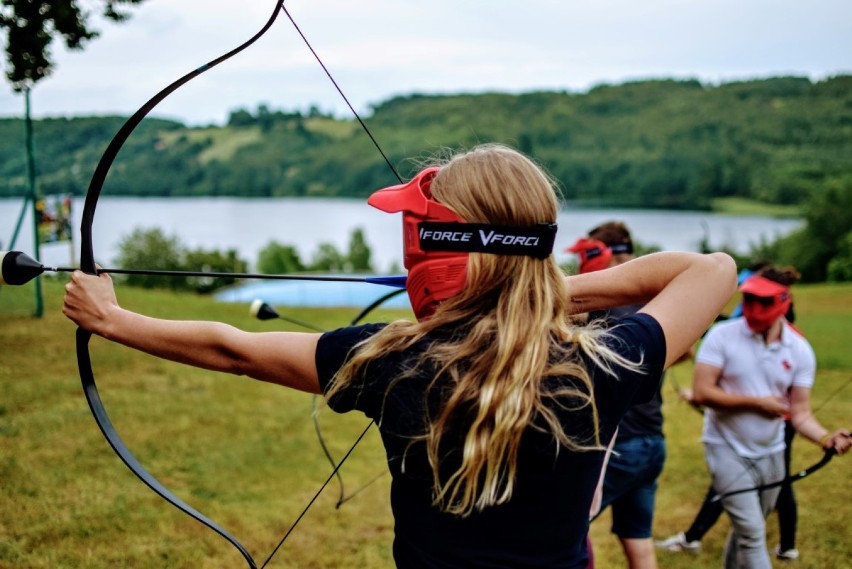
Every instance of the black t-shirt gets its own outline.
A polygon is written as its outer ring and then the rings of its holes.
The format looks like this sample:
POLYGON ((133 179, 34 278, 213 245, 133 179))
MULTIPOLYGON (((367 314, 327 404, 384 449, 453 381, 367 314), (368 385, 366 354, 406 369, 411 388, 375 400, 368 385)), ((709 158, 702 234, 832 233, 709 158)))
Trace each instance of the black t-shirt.
MULTIPOLYGON (((588 560, 585 545, 590 505, 602 465, 604 451, 574 452, 562 447, 557 453, 552 437, 530 428, 521 443, 515 489, 510 502, 462 517, 444 513, 432 505, 433 481, 423 442, 412 442, 412 438, 423 433, 426 414, 441 407, 443 383, 440 378, 429 388, 434 376, 431 369, 421 368, 422 373, 394 383, 402 369, 410 369, 420 353, 428 348, 431 339, 426 339, 404 353, 392 353, 370 363, 362 377, 331 398, 328 405, 338 413, 358 409, 377 422, 392 476, 391 504, 395 520, 394 558, 398 568, 582 568, 588 560)), ((601 440, 608 441, 627 409, 636 401, 649 400, 657 389, 665 358, 665 340, 659 324, 647 314, 627 317, 611 330, 611 347, 632 361, 642 360, 644 374, 621 371, 616 379, 587 362, 592 375, 601 428, 601 440)), ((321 388, 326 391, 336 371, 344 364, 353 345, 380 330, 382 325, 373 324, 346 328, 324 334, 317 347, 316 362, 321 388)), ((594 431, 590 409, 559 412, 567 435, 588 441, 594 431)), ((457 446, 447 445, 448 455, 442 463, 442 474, 454 473, 460 461, 457 446)), ((463 441, 463 431, 445 434, 445 441, 463 441)))
MULTIPOLYGON (((662 392, 662 377, 657 391, 649 401, 636 404, 630 408, 620 423, 616 442, 624 441, 632 438, 653 435, 663 436, 662 392)), ((622 318, 635 313, 645 305, 638 304, 620 307, 603 311, 589 313, 589 320, 601 318, 605 320, 608 325, 614 325, 622 318)))

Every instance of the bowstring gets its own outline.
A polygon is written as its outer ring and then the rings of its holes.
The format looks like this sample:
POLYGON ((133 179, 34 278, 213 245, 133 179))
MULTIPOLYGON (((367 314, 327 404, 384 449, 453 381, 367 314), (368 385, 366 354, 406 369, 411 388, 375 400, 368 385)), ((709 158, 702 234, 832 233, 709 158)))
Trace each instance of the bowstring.
MULTIPOLYGON (((345 494, 343 479, 340 470, 346 461, 376 422, 372 419, 365 427, 338 463, 333 457, 322 434, 318 418, 317 394, 312 396, 312 419, 322 451, 333 468, 329 475, 302 510, 293 523, 260 567, 264 569, 307 513, 331 481, 336 477, 339 485, 339 495, 335 506, 338 510, 342 504, 353 498, 386 474, 384 470, 347 496, 345 494)), ((396 289, 378 298, 365 308, 351 321, 351 325, 356 325, 375 309, 388 300, 402 293, 406 289, 396 289)), ((279 315, 280 319, 317 331, 322 331, 319 327, 287 317, 279 315)))
MULTIPOLYGON (((337 465, 327 450, 314 414, 315 427, 325 454, 334 467, 326 479, 269 555, 260 567, 264 569, 269 563, 302 519, 311 508, 333 478, 337 477, 340 481, 341 495, 337 503, 338 508, 346 501, 380 478, 381 474, 357 490, 347 498, 343 499, 343 482, 339 473, 340 469, 373 425, 375 421, 370 421, 337 465)), ((314 57, 357 121, 398 181, 403 184, 402 178, 370 129, 358 113, 319 55, 282 1, 281 9, 314 57)), ((401 289, 393 294, 387 295, 361 312, 353 322, 357 322, 371 310, 387 299, 405 289, 401 289)))
MULTIPOLYGON (((338 500, 335 507, 338 509, 344 504, 366 489, 385 475, 388 471, 382 471, 368 481, 346 496, 344 488, 343 479, 340 473, 337 474, 340 486, 340 490, 338 500)), ((359 323, 374 310, 389 300, 402 293, 405 289, 393 290, 378 298, 360 312, 351 322, 353 326, 359 323)), ((335 466, 335 462, 329 450, 321 433, 320 424, 318 418, 318 409, 315 404, 313 409, 314 413, 313 415, 314 423, 321 446, 332 466, 335 466)), ((370 429, 376 423, 372 419, 366 427, 365 431, 370 429)), ((344 457, 337 465, 338 469, 345 459, 344 457)), ((357 446, 357 441, 353 446, 357 446)), ((316 396, 313 401, 316 402, 316 396)))
POLYGON ((381 155, 385 162, 399 182, 404 183, 402 178, 366 124, 362 119, 322 60, 287 9, 286 5, 282 3, 281 9, 290 21, 297 32, 323 70, 335 88, 372 142, 375 147, 381 155))
POLYGON ((372 423, 372 421, 362 432, 341 460, 329 475, 307 504, 293 523, 261 566, 261 569, 264 569, 294 530, 327 486, 336 475, 343 464, 367 433, 372 423))
MULTIPOLYGON (((312 421, 322 450, 333 469, 342 466, 342 459, 339 464, 332 455, 323 435, 318 418, 320 409, 317 403, 318 395, 313 395, 312 400, 312 421)), ((336 474, 339 486, 338 498, 335 507, 336 509, 353 498, 386 474, 386 471, 380 473, 346 496, 344 482, 339 470, 336 474)), ((351 320, 350 325, 355 326, 374 310, 392 298, 402 293, 405 289, 397 289, 383 295, 361 310, 357 316, 351 320)), ((323 334, 326 330, 314 325, 288 316, 279 314, 277 318, 285 321, 323 334)), ((367 426, 367 430, 373 425, 375 421, 371 421, 367 426)))

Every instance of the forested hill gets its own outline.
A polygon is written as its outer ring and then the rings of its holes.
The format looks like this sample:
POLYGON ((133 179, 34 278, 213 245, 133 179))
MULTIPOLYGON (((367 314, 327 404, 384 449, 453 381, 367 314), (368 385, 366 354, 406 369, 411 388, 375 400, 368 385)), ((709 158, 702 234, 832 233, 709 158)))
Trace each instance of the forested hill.
MULTIPOLYGON (((560 181, 567 199, 592 205, 706 209, 713 198, 735 196, 776 204, 802 204, 826 186, 852 186, 852 76, 841 76, 815 83, 806 78, 784 77, 707 86, 695 81, 654 80, 596 87, 586 93, 548 92, 435 96, 415 95, 394 98, 377 105, 363 118, 404 178, 417 169, 417 161, 442 147, 457 148, 484 142, 506 142, 537 158, 560 181)), ((145 196, 364 196, 397 180, 355 120, 341 120, 318 113, 289 113, 263 107, 232 112, 227 126, 191 128, 174 121, 146 118, 121 151, 107 180, 104 194, 145 196)), ((84 194, 100 154, 125 119, 121 117, 45 118, 34 123, 39 192, 84 194)), ((22 119, 4 119, 0 121, 0 197, 23 196, 27 184, 22 119)))

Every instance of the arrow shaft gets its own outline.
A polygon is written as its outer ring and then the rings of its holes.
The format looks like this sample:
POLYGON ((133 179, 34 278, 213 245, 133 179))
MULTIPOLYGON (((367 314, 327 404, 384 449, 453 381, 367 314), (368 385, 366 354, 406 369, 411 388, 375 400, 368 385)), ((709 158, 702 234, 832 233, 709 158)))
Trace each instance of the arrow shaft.
MULTIPOLYGON (((402 275, 394 276, 340 276, 318 275, 293 275, 200 271, 140 269, 95 268, 98 273, 159 276, 249 279, 272 280, 347 282, 361 282, 384 285, 399 288, 405 288, 406 277, 402 275)), ((72 272, 81 269, 74 267, 46 266, 20 251, 0 251, 0 284, 9 284, 18 285, 23 284, 45 272, 72 272)))
MULTIPOLYGON (((310 275, 292 275, 249 273, 213 272, 203 271, 159 270, 147 269, 132 269, 98 268, 98 273, 137 275, 162 276, 193 277, 230 278, 276 280, 328 281, 343 282, 370 282, 368 277, 357 277, 310 275)), ((44 271, 55 272, 71 272, 79 269, 66 267, 44 267, 44 271)))

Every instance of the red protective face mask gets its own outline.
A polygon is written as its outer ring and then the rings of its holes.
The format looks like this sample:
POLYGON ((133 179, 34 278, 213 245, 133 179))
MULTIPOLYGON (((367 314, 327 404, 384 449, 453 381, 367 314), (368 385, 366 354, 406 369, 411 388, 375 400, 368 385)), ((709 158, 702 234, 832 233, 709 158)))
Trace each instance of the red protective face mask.
POLYGON ((576 254, 579 258, 579 273, 582 274, 602 270, 607 268, 613 256, 612 250, 604 243, 598 240, 586 238, 581 238, 565 251, 576 254))
POLYGON ((791 302, 791 297, 789 292, 784 292, 772 297, 757 297, 747 302, 744 298, 743 305, 743 315, 750 329, 756 333, 762 333, 767 331, 777 320, 785 315, 789 309, 791 302), (771 304, 767 303, 771 300, 771 304))
POLYGON ((443 222, 464 222, 452 210, 432 199, 430 188, 432 181, 439 170, 438 166, 425 169, 409 182, 379 190, 370 196, 367 204, 389 213, 403 212, 404 265, 408 272, 406 287, 417 320, 430 318, 440 302, 459 294, 465 287, 468 253, 437 251, 424 251, 420 245, 418 225, 422 221, 443 222))

